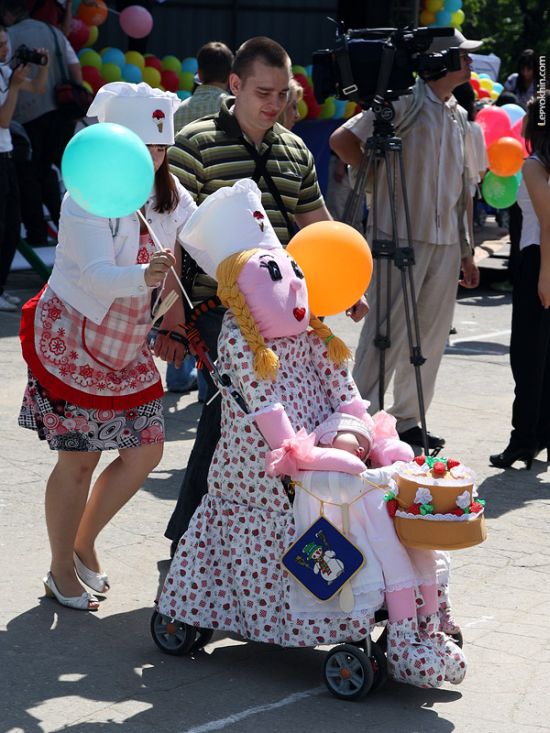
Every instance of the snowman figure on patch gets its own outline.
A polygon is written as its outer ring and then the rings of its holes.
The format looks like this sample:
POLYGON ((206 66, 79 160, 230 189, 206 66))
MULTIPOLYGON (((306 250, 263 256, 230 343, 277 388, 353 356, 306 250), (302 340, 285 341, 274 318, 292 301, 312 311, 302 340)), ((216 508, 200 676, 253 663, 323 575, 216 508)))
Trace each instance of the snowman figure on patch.
POLYGON ((303 548, 302 552, 304 552, 308 559, 314 561, 313 572, 320 575, 329 585, 341 575, 344 570, 344 563, 335 556, 337 554, 331 549, 326 550, 320 545, 314 542, 310 542, 303 548))

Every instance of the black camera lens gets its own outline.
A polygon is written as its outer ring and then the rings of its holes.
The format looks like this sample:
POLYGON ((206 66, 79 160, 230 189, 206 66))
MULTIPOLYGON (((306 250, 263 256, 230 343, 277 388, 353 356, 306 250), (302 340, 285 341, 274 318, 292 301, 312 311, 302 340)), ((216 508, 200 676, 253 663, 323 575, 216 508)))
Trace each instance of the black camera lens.
POLYGON ((14 57, 18 64, 22 65, 29 64, 41 65, 43 66, 47 64, 48 58, 45 54, 41 53, 35 49, 31 49, 22 43, 15 51, 14 57))

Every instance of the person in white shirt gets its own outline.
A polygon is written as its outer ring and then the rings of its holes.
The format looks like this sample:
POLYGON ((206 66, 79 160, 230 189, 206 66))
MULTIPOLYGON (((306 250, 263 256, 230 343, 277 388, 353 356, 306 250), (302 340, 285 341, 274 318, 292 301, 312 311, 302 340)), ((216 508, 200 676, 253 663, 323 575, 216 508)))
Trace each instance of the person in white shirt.
MULTIPOLYGON (((37 76, 33 79, 29 79, 29 65, 17 64, 13 70, 9 62, 10 48, 7 33, 4 27, 0 25, 0 311, 16 312, 19 299, 5 291, 5 286, 19 240, 20 228, 20 199, 13 153, 13 146, 10 127, 20 91, 25 91, 34 95, 44 94, 48 73, 48 63, 40 66, 37 76)), ((48 58, 46 49, 39 49, 40 53, 44 54, 47 62, 48 58)))
MULTIPOLYGON (((472 210, 469 187, 478 174, 474 169, 471 139, 465 112, 458 105, 452 94, 453 89, 470 78, 471 59, 467 53, 481 47, 481 42, 468 40, 456 30, 454 36, 434 39, 430 51, 442 51, 452 47, 460 48, 461 69, 447 73, 437 80, 417 82, 417 99, 422 101, 418 112, 402 133, 404 172, 411 218, 411 234, 415 263, 412 267, 422 353, 426 360, 420 369, 426 410, 433 397, 437 373, 451 326, 457 287, 462 269, 462 286, 472 288, 479 284, 479 272, 474 262, 472 246, 464 229, 463 213, 466 207, 472 210)), ((414 369, 411 363, 400 274, 386 258, 381 263, 381 314, 388 301, 391 318, 391 347, 385 351, 384 383, 386 387, 394 374, 394 401, 389 410, 395 417, 400 438, 410 444, 421 445, 420 412, 414 369), (387 266, 393 269, 390 294, 383 291, 387 266)), ((374 412, 379 409, 380 351, 375 345, 377 301, 375 272, 368 293, 370 312, 361 332, 353 375, 363 398, 368 399, 374 412)), ((363 143, 372 135, 374 115, 370 109, 349 120, 331 135, 331 147, 342 160, 356 169, 360 166, 363 155, 363 143)), ((377 234, 380 239, 392 239, 393 226, 385 176, 382 172, 377 189, 377 234)), ((404 207, 399 190, 396 197, 397 237, 399 246, 408 247, 404 207)), ((404 117, 411 102, 409 97, 403 97, 395 103, 396 127, 404 117)), ((444 439, 428 433, 428 448, 442 447, 444 439)), ((369 216, 367 240, 372 238, 372 216, 369 216)))
MULTIPOLYGON (((173 113, 179 101, 176 95, 147 86, 117 82, 103 86, 87 113, 103 122, 122 124, 140 136, 147 145, 155 168, 155 181, 151 195, 142 208, 143 216, 165 249, 157 249, 148 228, 136 213, 119 219, 100 218, 83 210, 67 192, 62 204, 58 244, 53 271, 46 287, 23 307, 21 334, 23 355, 30 371, 19 419, 20 426, 35 430, 59 456, 46 487, 46 519, 52 554, 51 568, 44 581, 47 593, 63 605, 80 610, 96 611, 99 601, 79 581, 100 594, 108 591, 109 581, 97 556, 95 544, 99 532, 136 492, 162 457, 164 437, 162 403, 163 387, 147 341, 152 322, 151 309, 152 289, 162 284, 166 273, 176 262, 173 252, 181 229, 197 205, 168 169, 166 150, 174 142, 173 113), (114 450, 119 454, 98 476, 89 495, 92 476, 103 451, 114 450)), ((175 305, 177 322, 183 323, 183 306, 180 297, 175 305)))

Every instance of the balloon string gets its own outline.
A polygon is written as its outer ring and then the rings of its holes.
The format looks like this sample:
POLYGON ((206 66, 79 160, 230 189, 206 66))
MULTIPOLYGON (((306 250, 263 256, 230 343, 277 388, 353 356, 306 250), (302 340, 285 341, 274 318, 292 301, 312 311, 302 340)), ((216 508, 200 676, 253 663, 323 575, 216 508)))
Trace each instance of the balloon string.
MULTIPOLYGON (((140 210, 137 211, 138 216, 147 228, 151 236, 153 242, 158 251, 162 251, 163 249, 152 228, 140 210)), ((191 309, 194 307, 187 293, 179 276, 176 272, 173 266, 170 269, 174 275, 179 286, 187 302, 191 309)))

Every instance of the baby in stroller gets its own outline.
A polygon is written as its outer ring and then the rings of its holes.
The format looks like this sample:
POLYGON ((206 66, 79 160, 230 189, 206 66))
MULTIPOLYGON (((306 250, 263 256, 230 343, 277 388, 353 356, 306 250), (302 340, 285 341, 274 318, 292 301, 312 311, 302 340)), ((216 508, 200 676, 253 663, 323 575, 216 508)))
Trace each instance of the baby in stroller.
MULTIPOLYGON (((295 647, 365 641, 374 625, 374 614, 384 603, 388 582, 374 545, 378 540, 366 508, 360 513, 364 524, 357 538, 368 554, 367 571, 354 582, 354 607, 334 601, 325 604, 299 594, 280 560, 300 534, 295 517, 307 517, 299 490, 293 507, 284 483, 266 469, 265 461, 270 448, 277 448, 231 395, 231 389, 223 389, 221 435, 209 472, 209 489, 177 549, 158 602, 159 613, 166 618, 198 628, 230 631, 252 640, 295 647)), ((204 202, 187 224, 183 238, 205 254, 198 262, 206 272, 217 277, 219 298, 228 307, 219 341, 217 371, 230 377, 232 387, 238 390, 258 423, 258 414, 280 403, 293 433, 302 428, 308 435, 346 404, 358 405, 360 397, 344 361, 351 355, 326 325, 309 313, 306 284, 300 268, 282 248, 261 205, 260 191, 252 181, 246 180, 218 191, 204 202)), ((407 576, 392 592, 399 601, 402 635, 395 634, 394 663, 389 667, 398 679, 420 686, 440 686, 446 677, 458 682, 447 669, 447 639, 432 638, 437 629, 427 627, 424 639, 419 636, 414 588, 425 585, 415 569, 413 578, 407 576)), ((328 447, 323 470, 310 473, 353 477, 366 469, 358 457, 328 447), (344 455, 356 463, 344 474, 340 465, 344 455), (340 459, 332 464, 331 452, 340 459)), ((389 521, 380 489, 376 488, 379 506, 372 509, 382 523, 389 521)), ((431 587, 436 594, 435 579, 430 575, 431 587)))

